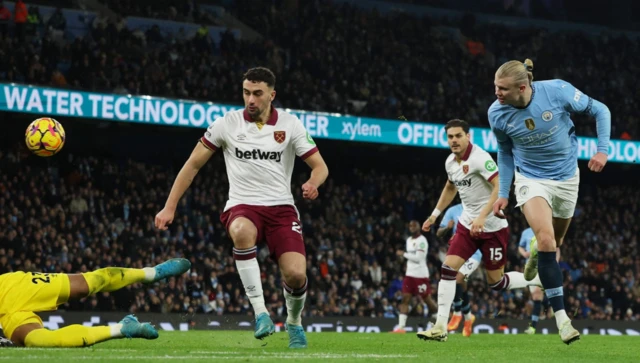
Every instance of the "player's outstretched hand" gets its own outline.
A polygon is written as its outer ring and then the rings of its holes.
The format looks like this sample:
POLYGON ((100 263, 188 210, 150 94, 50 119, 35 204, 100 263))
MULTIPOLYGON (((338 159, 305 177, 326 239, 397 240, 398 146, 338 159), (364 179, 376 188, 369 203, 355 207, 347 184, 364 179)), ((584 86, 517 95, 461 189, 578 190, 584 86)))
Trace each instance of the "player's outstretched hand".
POLYGON ((499 217, 497 218, 505 219, 506 217, 503 212, 506 208, 508 204, 508 199, 502 197, 497 199, 493 206, 493 212, 494 216, 499 217))
POLYGON ((165 208, 158 213, 155 218, 155 227, 161 230, 167 230, 169 224, 171 224, 174 218, 175 212, 174 210, 169 209, 165 207, 165 208))
POLYGON ((308 182, 302 185, 303 194, 303 198, 307 199, 314 200, 318 197, 319 193, 316 186, 308 182))
POLYGON ((436 223, 436 217, 435 217, 432 215, 423 223, 422 230, 426 232, 430 231, 431 226, 436 223))
POLYGON ((591 158, 588 164, 589 171, 590 170, 594 172, 601 172, 607 162, 608 157, 605 153, 598 152, 591 158))

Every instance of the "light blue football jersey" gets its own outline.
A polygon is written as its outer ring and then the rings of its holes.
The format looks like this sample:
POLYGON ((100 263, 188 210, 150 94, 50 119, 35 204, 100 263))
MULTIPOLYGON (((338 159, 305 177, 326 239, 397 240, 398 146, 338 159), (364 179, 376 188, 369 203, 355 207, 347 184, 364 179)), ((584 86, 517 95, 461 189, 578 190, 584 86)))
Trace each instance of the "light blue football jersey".
POLYGON ((574 124, 570 117, 570 113, 586 113, 596 118, 598 141, 598 152, 608 153, 611 127, 611 115, 608 107, 584 94, 568 82, 561 80, 550 80, 532 82, 532 100, 526 108, 517 108, 511 105, 501 104, 496 100, 489 109, 488 114, 489 123, 498 141, 498 164, 500 168, 500 197, 508 198, 514 170, 528 178, 560 181, 569 179, 575 175, 577 167, 578 145, 574 124))
POLYGON ((519 243, 519 247, 525 248, 524 249, 528 252, 530 252, 530 242, 535 235, 534 234, 532 230, 532 228, 527 228, 522 232, 521 237, 519 243))

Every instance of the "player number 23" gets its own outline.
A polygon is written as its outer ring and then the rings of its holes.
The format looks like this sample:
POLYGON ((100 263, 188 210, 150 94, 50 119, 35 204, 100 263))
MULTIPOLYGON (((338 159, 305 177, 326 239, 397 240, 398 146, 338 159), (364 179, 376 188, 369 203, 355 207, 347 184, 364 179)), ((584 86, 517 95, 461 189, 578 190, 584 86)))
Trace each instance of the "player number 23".
POLYGON ((498 261, 502 259, 503 256, 502 251, 502 247, 498 247, 496 248, 490 248, 490 260, 494 261, 498 261))

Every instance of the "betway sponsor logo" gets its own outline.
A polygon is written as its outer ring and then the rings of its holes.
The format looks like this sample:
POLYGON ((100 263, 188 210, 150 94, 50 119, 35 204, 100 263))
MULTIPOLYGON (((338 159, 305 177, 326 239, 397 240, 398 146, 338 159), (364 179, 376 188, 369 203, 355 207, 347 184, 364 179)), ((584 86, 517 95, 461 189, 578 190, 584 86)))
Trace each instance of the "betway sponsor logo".
POLYGON ((354 140, 357 136, 370 137, 382 137, 381 125, 375 124, 371 124, 363 123, 359 117, 354 125, 352 122, 342 122, 343 128, 341 134, 345 134, 349 135, 349 140, 354 140))
POLYGON ((457 187, 471 187, 471 179, 466 179, 464 180, 458 181, 454 181, 454 185, 457 187))
POLYGON ((273 160, 276 162, 281 162, 283 151, 277 152, 264 151, 256 149, 249 151, 243 151, 237 148, 236 147, 235 152, 236 157, 240 159, 255 160, 273 160))

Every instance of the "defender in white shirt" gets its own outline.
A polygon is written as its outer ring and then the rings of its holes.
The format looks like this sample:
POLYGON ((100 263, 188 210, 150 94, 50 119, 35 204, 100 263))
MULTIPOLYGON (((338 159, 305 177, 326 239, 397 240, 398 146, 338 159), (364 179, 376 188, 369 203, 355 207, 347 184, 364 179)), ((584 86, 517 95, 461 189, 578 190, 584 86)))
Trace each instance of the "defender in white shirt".
POLYGON ((421 234, 419 222, 414 220, 409 223, 409 229, 411 236, 407 238, 406 245, 406 251, 398 250, 397 255, 407 259, 407 263, 405 275, 402 286, 403 297, 400 306, 399 323, 393 333, 405 333, 405 330, 409 307, 409 302, 413 296, 420 296, 427 303, 430 313, 437 311, 437 306, 431 297, 431 286, 429 276, 429 271, 427 265, 427 253, 429 245, 426 237, 421 234))
POLYGON ((259 266, 257 260, 257 243, 265 241, 273 258, 277 261, 282 275, 288 316, 286 323, 290 348, 307 348, 307 341, 301 322, 301 313, 305 303, 307 283, 305 251, 300 220, 291 191, 290 183, 296 156, 300 157, 312 168, 311 177, 302 187, 304 199, 315 199, 318 195, 318 187, 323 184, 328 175, 328 169, 315 144, 298 118, 286 112, 277 110, 271 104, 275 96, 275 75, 267 68, 259 67, 248 70, 243 77, 244 110, 231 111, 211 124, 176 178, 164 209, 156 217, 156 227, 164 230, 172 222, 178 202, 200 169, 218 149, 222 149, 230 185, 229 198, 220 219, 226 227, 234 244, 233 252, 237 269, 256 316, 255 337, 260 340, 274 333, 275 327, 265 306, 259 266))
MULTIPOLYGON (((498 168, 491 156, 485 151, 469 142, 469 125, 464 121, 455 119, 448 122, 446 128, 448 141, 452 154, 447 159, 445 166, 448 175, 448 179, 435 209, 431 216, 424 223, 423 230, 428 231, 435 223, 442 210, 446 208, 459 192, 463 208, 455 234, 451 239, 447 255, 441 269, 441 280, 438 286, 438 316, 434 327, 426 331, 418 333, 418 337, 425 340, 447 341, 447 323, 456 288, 456 276, 463 264, 480 248, 487 273, 487 279, 492 289, 500 291, 506 289, 523 288, 529 285, 541 284, 538 277, 529 282, 525 280, 523 274, 519 272, 504 273, 504 269, 509 232, 506 220, 495 217, 492 213, 493 204, 498 198, 498 168)), ((463 336, 470 336, 475 316, 471 315, 471 321, 464 323, 463 336)))

